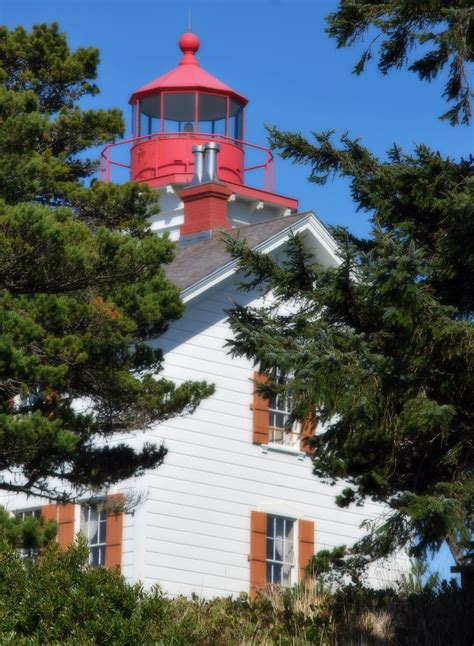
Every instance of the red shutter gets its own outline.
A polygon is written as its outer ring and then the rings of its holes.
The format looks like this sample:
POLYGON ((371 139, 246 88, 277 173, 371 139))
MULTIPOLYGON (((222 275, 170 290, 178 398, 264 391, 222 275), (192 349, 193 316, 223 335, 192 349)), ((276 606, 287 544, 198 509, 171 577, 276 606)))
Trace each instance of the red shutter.
MULTIPOLYGON (((252 410, 253 408, 253 444, 264 444, 268 443, 269 435, 269 411, 268 400, 264 399, 261 395, 254 391, 252 410)), ((266 383, 267 377, 257 372, 254 372, 254 381, 257 383, 266 383)))
MULTIPOLYGON (((123 523, 123 511, 112 511, 107 514, 106 537, 105 563, 108 568, 120 567, 122 559, 122 545, 123 523)), ((123 506, 124 498, 123 494, 114 494, 107 497, 107 505, 114 506, 123 506)))
POLYGON ((41 513, 43 517, 46 521, 52 520, 56 521, 58 525, 57 532, 57 541, 61 549, 65 551, 74 540, 75 532, 75 505, 71 503, 66 504, 49 504, 41 507, 41 513))
POLYGON ((301 434, 300 439, 300 450, 305 452, 309 454, 313 453, 313 448, 308 444, 306 440, 314 435, 316 426, 316 420, 313 415, 302 422, 301 434))
POLYGON ((57 505, 55 504, 49 504, 41 507, 41 514, 45 521, 48 521, 53 520, 57 522, 58 518, 56 517, 58 516, 57 505))
POLYGON ((314 553, 314 521, 300 520, 298 522, 298 554, 299 580, 301 581, 306 577, 305 569, 314 553))
POLYGON ((75 535, 75 505, 71 503, 61 504, 57 505, 58 536, 57 535, 58 542, 62 550, 65 551, 73 543, 75 535))
POLYGON ((249 558, 250 562, 250 592, 251 596, 255 596, 256 592, 265 588, 267 583, 266 572, 266 548, 267 526, 267 514, 262 512, 251 511, 251 527, 250 554, 249 558))

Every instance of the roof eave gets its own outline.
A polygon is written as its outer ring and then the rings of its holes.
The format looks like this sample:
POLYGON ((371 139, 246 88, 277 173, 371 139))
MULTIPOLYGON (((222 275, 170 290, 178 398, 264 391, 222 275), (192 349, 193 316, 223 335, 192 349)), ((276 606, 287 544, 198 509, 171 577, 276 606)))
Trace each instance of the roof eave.
POLYGON ((132 105, 136 103, 138 99, 140 99, 155 95, 162 92, 203 92, 216 95, 229 97, 238 101, 244 108, 248 103, 248 99, 233 90, 224 90, 209 88, 204 87, 206 86, 192 85, 187 86, 182 86, 178 87, 168 86, 160 86, 155 88, 151 88, 147 90, 136 90, 130 98, 128 103, 132 105))
MULTIPOLYGON (((337 253, 337 244, 326 227, 318 217, 312 212, 308 212, 308 214, 295 223, 286 228, 255 246, 252 250, 264 253, 270 253, 284 242, 289 237, 290 233, 301 233, 307 230, 311 231, 332 258, 336 264, 340 264, 340 259, 337 253)), ((181 292, 181 297, 184 303, 189 302, 203 293, 236 273, 238 266, 238 261, 231 260, 195 283, 185 288, 181 292)))

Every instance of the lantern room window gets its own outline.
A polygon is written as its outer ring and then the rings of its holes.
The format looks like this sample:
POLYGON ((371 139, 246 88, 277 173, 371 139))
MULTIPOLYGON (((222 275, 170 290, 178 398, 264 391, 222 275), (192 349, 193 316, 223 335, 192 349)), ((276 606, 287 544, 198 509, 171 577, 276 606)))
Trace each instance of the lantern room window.
POLYGON ((231 137, 240 141, 243 139, 243 106, 238 102, 232 99, 231 98, 229 108, 229 124, 228 135, 231 137))
POLYGON ((226 97, 219 96, 205 93, 199 93, 198 98, 198 132, 226 135, 227 103, 226 97))
POLYGON ((237 101, 228 97, 205 92, 170 92, 164 91, 151 96, 143 97, 132 106, 133 135, 142 137, 164 132, 171 133, 198 133, 228 136, 241 142, 243 135, 243 105, 237 101), (138 108, 138 119, 136 112, 138 108))
POLYGON ((196 107, 196 93, 183 92, 173 93, 164 92, 163 95, 163 132, 195 132, 196 107))
POLYGON ((161 131, 161 108, 160 95, 156 95, 154 96, 146 97, 140 100, 139 106, 140 110, 139 131, 139 136, 147 135, 161 131))

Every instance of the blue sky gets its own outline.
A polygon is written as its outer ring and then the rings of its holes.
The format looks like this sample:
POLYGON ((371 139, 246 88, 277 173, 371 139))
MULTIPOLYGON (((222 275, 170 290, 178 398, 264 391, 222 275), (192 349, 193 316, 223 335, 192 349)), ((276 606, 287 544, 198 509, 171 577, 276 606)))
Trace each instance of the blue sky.
MULTIPOLYGON (((33 23, 56 21, 67 34, 72 47, 93 45, 101 50, 98 82, 102 93, 91 102, 98 107, 121 107, 130 123, 128 99, 132 91, 176 65, 179 59, 178 38, 187 29, 188 11, 191 7, 193 31, 202 39, 198 57, 204 68, 249 98, 246 120, 246 140, 263 145, 266 140, 264 123, 274 124, 283 130, 297 130, 305 133, 335 129, 338 134, 347 131, 380 156, 395 142, 410 152, 416 143, 424 143, 451 157, 467 156, 473 149, 473 130, 466 127, 452 128, 437 116, 448 109, 441 97, 444 75, 430 83, 420 82, 415 75, 402 70, 382 77, 372 62, 363 75, 356 77, 351 72, 361 48, 338 49, 324 32, 325 16, 337 7, 337 0, 290 1, 280 0, 251 0, 210 2, 195 0, 169 2, 130 0, 101 1, 67 0, 60 2, 44 0, 1 0, 0 21, 11 28, 21 24, 29 29, 33 23)), ((278 159, 276 170, 276 192, 299 198, 301 209, 313 209, 326 223, 346 225, 357 235, 367 233, 367 216, 355 212, 346 183, 338 179, 321 188, 307 182, 308 170, 278 159)), ((434 562, 445 572, 450 559, 443 551, 434 562)))

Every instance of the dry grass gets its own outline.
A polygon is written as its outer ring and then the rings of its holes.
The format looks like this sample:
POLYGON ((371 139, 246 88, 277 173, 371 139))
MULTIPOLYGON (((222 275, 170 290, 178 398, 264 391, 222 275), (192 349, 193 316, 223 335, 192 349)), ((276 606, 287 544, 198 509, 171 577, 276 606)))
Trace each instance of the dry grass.
POLYGON ((472 644, 472 605, 467 596, 458 589, 447 587, 434 592, 404 594, 351 588, 333 593, 315 585, 291 590, 269 590, 252 601, 243 595, 239 600, 219 599, 208 601, 179 599, 171 602, 175 616, 174 624, 182 628, 187 637, 182 641, 162 643, 207 646, 369 646, 467 646, 472 644))

